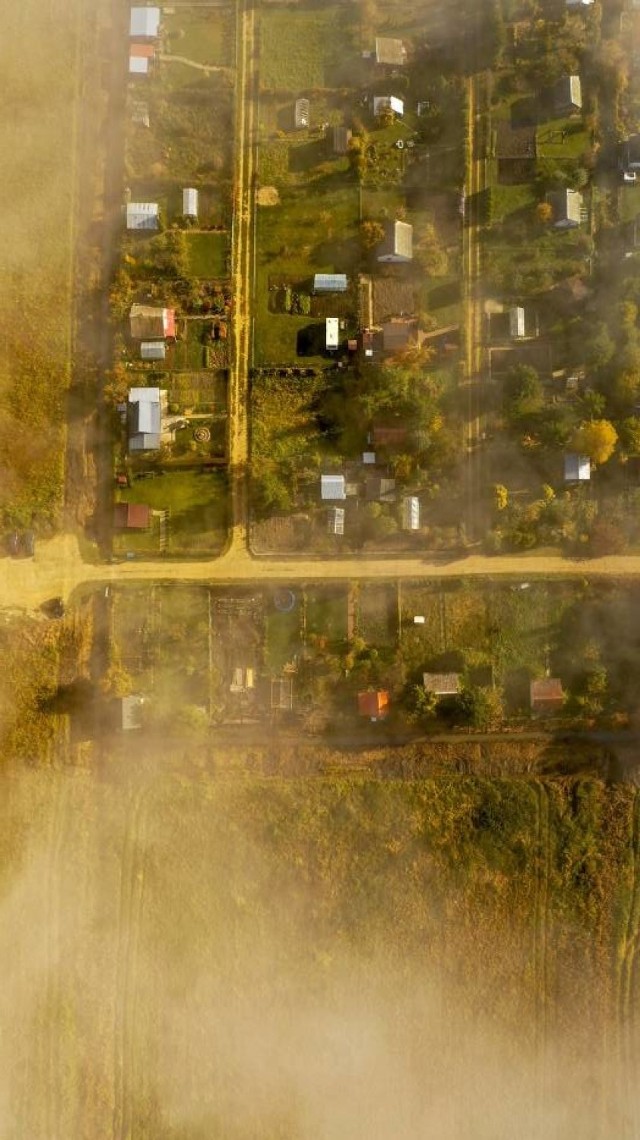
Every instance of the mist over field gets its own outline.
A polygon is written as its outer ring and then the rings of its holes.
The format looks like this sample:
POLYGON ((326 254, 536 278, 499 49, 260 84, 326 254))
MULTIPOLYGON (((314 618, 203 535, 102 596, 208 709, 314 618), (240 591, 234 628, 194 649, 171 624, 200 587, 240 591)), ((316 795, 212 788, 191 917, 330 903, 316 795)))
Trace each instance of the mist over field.
MULTIPOLYGON (((3 775, 1 792, 2 898, 0 933, 2 1056, 0 1127, 3 1136, 130 1136, 189 1140, 286 1137, 313 1140, 533 1137, 630 1137, 637 1134, 636 1035, 616 991, 625 981, 608 940, 615 929, 615 900, 592 894, 583 913, 570 890, 552 891, 562 860, 514 871, 508 855, 485 837, 469 858, 462 821, 479 796, 472 781, 458 783, 454 798, 436 783, 228 780, 195 769, 190 776, 173 774, 176 757, 138 757, 136 775, 122 754, 101 774, 14 770, 3 775), (449 855, 441 847, 453 804, 459 820, 449 823, 449 855)), ((632 798, 597 794, 610 832, 623 833, 632 798)), ((599 839, 593 858, 612 860, 623 881, 628 871, 622 840, 599 839)), ((521 842, 535 842, 522 821, 521 842)))

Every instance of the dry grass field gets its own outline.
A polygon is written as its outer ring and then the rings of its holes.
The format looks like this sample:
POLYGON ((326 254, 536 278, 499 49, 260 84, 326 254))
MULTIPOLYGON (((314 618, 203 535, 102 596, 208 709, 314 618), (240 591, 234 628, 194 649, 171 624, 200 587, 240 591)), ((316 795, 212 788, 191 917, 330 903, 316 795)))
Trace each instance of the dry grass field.
POLYGON ((0 524, 56 523, 61 503, 64 476, 65 394, 70 382, 74 332, 74 277, 75 223, 79 193, 86 197, 91 189, 91 172, 84 169, 80 180, 78 157, 85 68, 90 60, 95 83, 95 55, 100 19, 105 19, 111 9, 106 0, 90 5, 86 0, 51 0, 47 4, 27 0, 4 7, 0 55, 0 87, 4 111, 0 125, 0 147, 4 157, 0 198, 0 524))
POLYGON ((186 741, 144 746, 138 734, 134 744, 121 740, 96 769, 5 769, 0 779, 2 1023, 5 1027, 0 1084, 0 1131, 4 1137, 73 1137, 151 1140, 345 1140, 429 1137, 482 1140, 514 1135, 514 1120, 527 1120, 524 1136, 632 1137, 637 1123, 637 1038, 632 1019, 638 996, 635 960, 639 917, 637 795, 587 780, 579 784, 444 778, 438 780, 292 779, 227 775, 224 748, 204 762, 186 741))

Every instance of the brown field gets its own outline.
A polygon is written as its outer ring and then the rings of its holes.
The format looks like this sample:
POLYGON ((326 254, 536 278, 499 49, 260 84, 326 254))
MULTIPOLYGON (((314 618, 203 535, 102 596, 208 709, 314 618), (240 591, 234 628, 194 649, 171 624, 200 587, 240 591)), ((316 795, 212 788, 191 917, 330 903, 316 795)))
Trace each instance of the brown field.
POLYGON ((5 769, 0 787, 2 1023, 7 1027, 0 1085, 1 1135, 167 1140, 357 1139, 365 1132, 377 1140, 423 1136, 489 1138, 513 1136, 514 1120, 526 1120, 526 1136, 631 1137, 637 1108, 635 1010, 638 995, 635 963, 638 917, 636 792, 590 780, 577 784, 449 778, 407 781, 361 778, 301 779, 225 776, 225 749, 205 759, 186 741, 141 745, 141 737, 106 749, 99 767, 74 766, 65 770, 5 769))
MULTIPOLYGON (((4 112, 0 129, 0 145, 7 160, 0 189, 0 333, 0 461, 4 470, 0 495, 0 521, 7 525, 54 524, 59 521, 64 479, 65 395, 70 384, 75 337, 75 257, 79 226, 85 231, 87 204, 93 202, 93 171, 84 152, 85 117, 91 117, 90 136, 97 138, 99 123, 94 117, 100 98, 100 85, 95 83, 98 51, 107 51, 105 26, 111 17, 107 0, 90 5, 84 0, 55 0, 44 5, 28 0, 4 10, 0 56, 4 112), (90 75, 91 86, 83 90, 90 75)), ((87 267, 82 280, 87 284, 87 267)))

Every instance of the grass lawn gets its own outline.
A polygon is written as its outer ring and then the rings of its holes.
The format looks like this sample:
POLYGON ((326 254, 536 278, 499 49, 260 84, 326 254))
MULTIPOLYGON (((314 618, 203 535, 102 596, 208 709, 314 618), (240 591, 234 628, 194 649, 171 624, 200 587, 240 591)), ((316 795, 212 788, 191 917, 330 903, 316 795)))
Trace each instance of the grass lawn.
POLYGON ((228 276, 229 236, 227 232, 186 232, 186 237, 190 272, 192 276, 200 278, 222 278, 228 276))
POLYGON ((623 185, 618 188, 618 206, 620 221, 624 223, 634 221, 640 213, 640 185, 623 185))
POLYGON ((397 642, 398 620, 398 598, 396 586, 370 583, 360 588, 357 599, 356 631, 368 645, 386 647, 394 646, 397 642))
POLYGON ((126 173, 134 198, 150 194, 163 205, 169 218, 181 211, 181 189, 194 183, 201 189, 200 223, 210 225, 216 211, 209 207, 205 186, 222 186, 231 178, 233 139, 233 93, 225 75, 217 72, 206 74, 175 62, 162 63, 143 92, 149 109, 150 128, 128 124, 126 146, 126 173))
POLYGON ((346 641, 347 635, 347 619, 348 591, 344 588, 338 588, 314 586, 306 589, 306 627, 307 635, 314 635, 325 638, 334 643, 346 641))
POLYGON ((289 663, 300 650, 301 646, 300 610, 297 605, 290 613, 281 613, 273 607, 268 609, 265 616, 266 634, 266 667, 278 675, 284 666, 289 663))
POLYGON ((211 412, 219 416, 226 411, 227 383, 224 373, 202 372, 175 372, 163 379, 163 386, 167 388, 169 405, 176 404, 180 413, 189 408, 198 413, 211 412))
POLYGON ((323 8, 295 9, 273 6, 262 8, 260 22, 260 78, 263 89, 287 90, 297 94, 310 89, 348 85, 349 64, 357 55, 348 14, 344 6, 332 5, 323 8))
POLYGON ((558 160, 579 158, 589 149, 589 135, 581 121, 576 121, 570 117, 546 123, 536 129, 536 151, 539 159, 554 159, 558 160))
MULTIPOLYGON (((121 501, 145 503, 154 510, 169 512, 166 553, 183 555, 219 552, 225 542, 227 530, 227 488, 225 475, 221 471, 205 472, 198 470, 177 471, 172 470, 156 477, 134 480, 132 486, 120 492, 119 497, 121 501)), ((114 546, 119 554, 130 550, 136 553, 157 553, 159 549, 159 529, 156 521, 149 534, 145 532, 117 534, 114 539, 114 546)))
MULTIPOLYGON (((321 188, 315 185, 308 186, 307 191, 290 189, 282 193, 282 202, 279 206, 261 208, 258 212, 255 358, 256 364, 282 364, 298 360, 297 334, 311 322, 308 317, 270 312, 270 285, 281 279, 297 279, 309 282, 315 272, 345 272, 353 274, 359 266, 358 219, 358 197, 356 185, 337 177, 321 188)), ((303 363, 326 363, 326 358, 320 357, 297 361, 303 363)))
MULTIPOLYGON (((215 10, 205 10, 201 13, 196 9, 183 8, 163 11, 163 28, 166 39, 166 50, 168 54, 178 55, 201 64, 231 68, 235 66, 235 6, 231 4, 215 6, 215 10)), ((192 69, 192 75, 197 73, 192 69)))

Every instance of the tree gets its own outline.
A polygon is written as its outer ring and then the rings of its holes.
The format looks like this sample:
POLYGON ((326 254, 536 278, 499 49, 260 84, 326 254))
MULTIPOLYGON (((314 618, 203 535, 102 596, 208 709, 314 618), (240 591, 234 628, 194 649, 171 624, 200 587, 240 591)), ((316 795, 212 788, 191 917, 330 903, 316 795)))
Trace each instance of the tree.
POLYGON ((546 225, 551 222, 553 215, 553 210, 551 204, 545 201, 543 201, 538 203, 535 209, 535 214, 537 222, 542 225, 546 225))
POLYGON ((505 510, 508 505, 508 490, 503 484, 497 484, 494 486, 495 502, 496 508, 499 512, 505 510))
POLYGON ((583 423, 574 434, 571 445, 573 450, 590 458, 594 464, 599 465, 606 463, 613 453, 618 439, 617 433, 613 425, 608 420, 594 420, 583 423))
POLYGON ((632 416, 622 421, 619 426, 621 444, 628 455, 640 455, 640 417, 636 416, 632 416))
POLYGON ((384 240, 385 234, 384 228, 380 222, 366 218, 361 224, 360 229, 362 244, 365 250, 370 250, 374 248, 384 240))
POLYGON ((538 374, 535 369, 525 365, 518 365, 510 370, 505 378, 504 387, 504 397, 505 411, 508 417, 513 420, 522 420, 534 415, 541 411, 544 404, 544 396, 543 387, 538 374))

